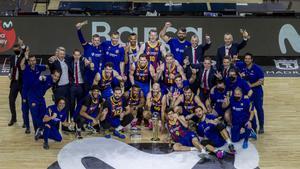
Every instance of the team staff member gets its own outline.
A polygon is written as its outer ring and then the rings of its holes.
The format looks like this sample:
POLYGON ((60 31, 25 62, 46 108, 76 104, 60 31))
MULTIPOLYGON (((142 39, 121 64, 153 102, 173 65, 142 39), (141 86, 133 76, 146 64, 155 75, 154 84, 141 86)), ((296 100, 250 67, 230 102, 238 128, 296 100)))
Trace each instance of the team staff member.
POLYGON ((46 70, 49 67, 46 65, 37 65, 36 62, 36 57, 32 55, 29 56, 27 56, 22 59, 20 65, 22 72, 23 70, 23 75, 22 94, 22 111, 24 122, 26 128, 25 133, 28 134, 30 133, 29 114, 29 110, 28 95, 29 90, 32 90, 32 83, 38 80, 42 72, 46 70), (25 63, 27 62, 28 64, 25 63))
POLYGON ((43 122, 42 120, 46 112, 46 104, 44 96, 49 88, 53 87, 58 81, 60 77, 61 73, 57 70, 54 70, 51 75, 42 76, 41 75, 37 81, 32 82, 32 86, 28 92, 28 101, 32 118, 34 128, 35 132, 35 140, 38 140, 42 134, 43 126, 43 122))
POLYGON ((243 39, 241 43, 239 43, 233 42, 233 38, 232 34, 228 33, 227 32, 224 36, 224 45, 218 48, 217 53, 216 60, 216 64, 218 71, 221 67, 224 56, 229 56, 233 57, 234 55, 238 55, 239 51, 247 45, 248 39, 250 39, 250 37, 247 31, 241 29, 240 32, 242 35, 243 39))
POLYGON ((55 104, 48 107, 47 110, 47 111, 43 118, 44 125, 44 127, 45 125, 43 134, 44 140, 43 148, 47 150, 49 147, 48 140, 51 139, 56 140, 54 141, 60 142, 62 141, 62 137, 60 132, 59 131, 59 126, 60 122, 63 126, 69 126, 69 124, 67 121, 67 113, 65 109, 65 99, 63 98, 59 98, 55 103, 55 104))
POLYGON ((175 60, 177 60, 181 66, 182 64, 183 66, 184 55, 183 55, 185 48, 192 46, 190 42, 186 40, 186 35, 187 33, 186 28, 180 27, 177 32, 177 37, 175 38, 170 37, 167 35, 166 34, 167 29, 172 26, 171 22, 166 22, 163 28, 159 34, 160 38, 162 38, 164 42, 165 42, 170 46, 170 50, 171 52, 174 56, 175 60))
POLYGON ((11 55, 10 60, 10 70, 9 77, 11 81, 10 83, 9 100, 9 104, 11 115, 11 119, 8 124, 8 126, 12 126, 13 124, 17 122, 16 108, 15 104, 18 93, 20 92, 21 95, 22 85, 22 72, 20 68, 20 63, 23 57, 25 57, 25 53, 26 47, 23 42, 19 37, 18 39, 18 43, 13 46, 14 55, 11 55))
POLYGON ((245 75, 244 79, 246 79, 250 85, 251 89, 252 89, 253 93, 250 99, 253 101, 254 106, 257 112, 258 119, 259 123, 259 129, 258 133, 261 134, 265 133, 264 132, 264 118, 263 99, 263 90, 262 86, 264 83, 264 74, 262 70, 257 64, 253 63, 253 56, 251 53, 247 53, 245 56, 244 62, 246 63, 246 68, 243 70, 242 71, 245 75))
POLYGON ((231 111, 231 125, 232 123, 231 132, 231 138, 233 142, 237 142, 242 139, 244 139, 243 146, 244 150, 248 148, 248 141, 249 137, 257 138, 255 132, 252 132, 252 122, 254 117, 254 113, 250 108, 250 101, 248 98, 244 98, 243 95, 242 91, 238 86, 234 91, 233 96, 229 97, 226 97, 226 99, 222 106, 224 107, 222 108, 226 108, 228 107, 231 111), (244 133, 240 133, 242 128, 244 128, 244 133))

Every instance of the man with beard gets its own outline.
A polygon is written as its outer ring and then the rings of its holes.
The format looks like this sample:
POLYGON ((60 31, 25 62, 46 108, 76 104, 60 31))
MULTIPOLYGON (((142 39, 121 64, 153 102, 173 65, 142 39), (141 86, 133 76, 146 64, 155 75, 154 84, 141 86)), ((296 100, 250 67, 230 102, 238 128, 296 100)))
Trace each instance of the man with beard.
POLYGON ((132 85, 131 89, 130 89, 126 92, 124 94, 125 97, 129 106, 130 106, 130 111, 133 115, 134 116, 134 120, 131 122, 131 126, 132 128, 136 128, 136 124, 137 125, 141 124, 142 120, 144 107, 145 103, 145 97, 143 92, 140 87, 136 85, 132 85))
POLYGON ((114 129, 113 134, 115 136, 119 138, 124 139, 127 137, 119 132, 124 129, 127 125, 131 123, 134 118, 131 112, 130 111, 130 107, 127 102, 125 98, 120 87, 116 87, 114 90, 114 94, 107 100, 105 102, 103 106, 103 112, 101 116, 100 123, 103 128, 104 128, 105 132, 105 136, 106 138, 110 138, 111 137, 108 130, 112 127, 114 129))
POLYGON ((218 158, 223 158, 224 154, 225 155, 224 151, 218 150, 214 147, 220 148, 218 147, 222 147, 226 142, 231 153, 235 153, 234 147, 232 143, 228 133, 223 124, 219 121, 217 117, 211 114, 207 114, 203 111, 202 107, 197 106, 195 109, 195 113, 194 115, 197 120, 197 133, 202 139, 200 143, 207 148, 211 152, 215 153, 218 158))
POLYGON ((242 74, 246 75, 243 77, 249 84, 253 92, 252 96, 250 98, 251 102, 252 101, 255 108, 256 109, 259 123, 259 129, 258 133, 261 134, 265 133, 264 132, 264 119, 263 100, 263 90, 262 86, 264 82, 264 74, 262 70, 257 64, 253 63, 253 55, 250 53, 246 53, 244 61, 246 65, 246 67, 242 70, 242 74))
POLYGON ((175 101, 174 106, 181 106, 183 107, 182 114, 185 118, 189 119, 189 115, 193 115, 196 106, 201 106, 206 113, 207 111, 204 105, 201 101, 199 97, 200 96, 195 95, 189 87, 185 87, 184 89, 184 93, 183 94, 179 96, 179 98, 175 101))
POLYGON ((150 63, 146 58, 146 54, 141 54, 137 62, 131 65, 129 78, 131 82, 132 85, 135 85, 134 84, 140 87, 145 95, 147 95, 150 89, 150 80, 151 78, 155 80, 153 81, 156 81, 156 75, 154 67, 150 63))
POLYGON ((137 56, 139 56, 143 53, 147 55, 147 59, 153 66, 155 70, 159 65, 166 53, 166 50, 165 45, 158 41, 158 37, 157 32, 156 30, 150 30, 149 33, 149 41, 145 42, 147 43, 142 44, 137 56))
POLYGON ((112 84, 115 79, 119 80, 120 81, 124 81, 123 77, 121 77, 117 71, 113 69, 113 64, 110 62, 109 62, 105 64, 105 66, 104 70, 98 70, 100 71, 96 74, 93 85, 98 85, 100 88, 102 96, 104 99, 108 99, 109 97, 113 95, 113 89, 112 84))
POLYGON ((29 56, 25 56, 21 61, 20 65, 21 69, 23 72, 23 76, 22 95, 22 110, 24 122, 26 128, 25 133, 28 134, 30 133, 29 114, 28 91, 29 92, 33 86, 32 87, 32 83, 38 80, 42 72, 46 70, 49 67, 46 65, 37 65, 36 62, 36 57, 31 55, 29 56), (29 64, 24 64, 27 62, 29 64))
POLYGON ((170 50, 171 52, 174 56, 175 60, 177 60, 181 66, 182 64, 183 66, 184 55, 183 55, 185 48, 192 46, 190 42, 186 40, 186 35, 187 33, 186 28, 181 27, 181 28, 178 29, 176 38, 172 38, 167 35, 166 34, 167 29, 172 26, 171 22, 166 22, 163 28, 160 32, 159 35, 163 40, 165 42, 170 46, 170 50))
POLYGON ((78 105, 77 109, 77 113, 74 115, 74 119, 76 119, 76 125, 77 123, 76 131, 76 135, 78 139, 82 139, 81 130, 83 128, 84 124, 88 124, 88 128, 94 130, 94 126, 95 128, 98 124, 99 126, 100 113, 101 105, 103 102, 102 97, 101 97, 99 88, 97 85, 93 85, 91 89, 91 93, 85 97, 81 105, 78 105))
POLYGON ((160 79, 161 77, 161 86, 162 92, 163 94, 167 94, 167 90, 170 90, 170 87, 174 85, 175 83, 175 79, 176 75, 180 74, 182 76, 183 80, 186 80, 186 77, 184 73, 183 69, 176 61, 172 53, 167 53, 165 57, 165 62, 158 67, 157 72, 157 78, 160 79))
POLYGON ((244 139, 243 146, 241 146, 245 149, 249 148, 248 147, 248 141, 249 137, 255 138, 256 140, 256 135, 252 128, 252 122, 254 119, 254 113, 251 109, 250 104, 250 100, 247 98, 243 97, 243 93, 241 89, 242 88, 236 87, 233 94, 231 97, 226 97, 225 101, 222 106, 223 108, 227 108, 228 107, 231 111, 231 125, 232 123, 231 132, 231 138, 233 142, 237 142, 241 140, 242 139, 244 139), (241 134, 241 129, 244 128, 245 132, 241 134))
POLYGON ((163 124, 164 126, 165 119, 166 101, 166 95, 164 95, 161 91, 160 85, 158 83, 154 83, 152 87, 152 91, 148 93, 146 101, 145 112, 144 110, 143 116, 147 121, 148 119, 148 128, 151 129, 153 128, 153 123, 151 118, 153 117, 157 117, 159 120, 159 125, 161 128, 163 124))

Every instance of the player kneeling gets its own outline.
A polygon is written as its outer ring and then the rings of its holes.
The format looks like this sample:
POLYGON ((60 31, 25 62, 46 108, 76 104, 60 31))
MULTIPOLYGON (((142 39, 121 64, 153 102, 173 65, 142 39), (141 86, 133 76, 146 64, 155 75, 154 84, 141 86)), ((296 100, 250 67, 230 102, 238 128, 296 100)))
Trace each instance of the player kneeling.
POLYGON ((79 113, 80 114, 76 113, 78 115, 75 115, 74 119, 76 119, 76 125, 77 123, 76 132, 77 138, 81 139, 82 138, 81 134, 81 130, 83 129, 84 124, 88 124, 88 129, 90 129, 94 132, 96 132, 95 127, 99 128, 100 111, 103 100, 100 94, 100 90, 98 86, 97 85, 93 85, 91 89, 91 93, 85 97, 81 105, 78 106, 77 110, 80 110, 79 113))
MULTIPOLYGON (((207 153, 204 146, 200 144, 196 134, 193 132, 187 129, 188 127, 188 123, 185 119, 184 116, 178 116, 178 114, 171 108, 166 111, 167 115, 167 128, 172 139, 175 143, 173 146, 174 151, 189 151, 198 150, 203 154, 207 154, 207 153)), ((205 160, 205 155, 201 159, 205 160)))
POLYGON ((228 133, 224 126, 219 120, 217 117, 211 114, 205 114, 202 107, 199 106, 195 108, 195 117, 198 118, 197 129, 197 134, 201 137, 206 139, 201 140, 201 144, 207 148, 210 152, 215 152, 218 158, 223 158, 224 154, 225 156, 225 151, 215 149, 223 146, 227 142, 230 153, 234 154, 235 152, 234 147, 232 143, 228 133))

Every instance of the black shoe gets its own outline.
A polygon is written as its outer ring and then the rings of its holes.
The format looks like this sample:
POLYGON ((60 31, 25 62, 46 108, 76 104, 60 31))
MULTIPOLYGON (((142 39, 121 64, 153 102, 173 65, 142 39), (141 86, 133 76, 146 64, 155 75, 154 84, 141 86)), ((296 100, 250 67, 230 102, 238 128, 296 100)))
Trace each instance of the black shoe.
POLYGON ((77 139, 82 139, 83 137, 81 135, 81 131, 76 131, 76 135, 77 139))
POLYGON ((43 146, 44 149, 47 150, 49 149, 49 147, 48 143, 44 143, 43 146))
POLYGON ((26 134, 30 134, 31 132, 29 128, 26 128, 25 133, 26 134))
POLYGON ((10 120, 10 123, 9 121, 8 126, 10 126, 14 125, 14 123, 18 122, 15 120, 10 120))
POLYGON ((232 144, 230 144, 229 143, 228 148, 230 152, 230 153, 235 154, 236 152, 234 148, 234 145, 232 144))
POLYGON ((264 132, 264 128, 260 128, 258 132, 258 134, 263 134, 264 132))
POLYGON ((22 128, 26 128, 25 124, 23 122, 22 128))
POLYGON ((40 138, 42 134, 41 135, 41 130, 42 129, 38 128, 35 134, 35 139, 36 141, 40 138))

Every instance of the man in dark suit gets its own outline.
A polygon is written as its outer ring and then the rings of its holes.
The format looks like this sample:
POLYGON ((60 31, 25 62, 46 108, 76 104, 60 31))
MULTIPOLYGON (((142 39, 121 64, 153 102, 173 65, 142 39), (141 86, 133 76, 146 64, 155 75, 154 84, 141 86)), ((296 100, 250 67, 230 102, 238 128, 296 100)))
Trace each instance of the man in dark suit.
POLYGON ((55 102, 57 99, 62 97, 66 99, 66 111, 69 112, 70 108, 70 78, 71 72, 68 65, 69 65, 71 61, 71 57, 70 56, 66 56, 66 52, 64 47, 58 47, 56 51, 56 52, 55 56, 50 57, 48 61, 49 63, 49 67, 51 72, 55 71, 53 70, 57 70, 62 73, 59 80, 53 89, 54 98, 55 102))
POLYGON ((241 43, 239 43, 233 42, 233 38, 232 34, 228 33, 227 32, 224 36, 224 45, 218 48, 216 57, 217 69, 220 69, 221 67, 224 56, 229 56, 238 55, 239 51, 247 45, 247 42, 250 37, 247 31, 241 29, 240 31, 243 37, 243 39, 241 43))
POLYGON ((13 46, 14 56, 13 54, 10 58, 10 72, 9 77, 11 81, 10 84, 9 101, 9 105, 11 113, 11 119, 9 123, 8 122, 8 126, 12 126, 15 122, 17 122, 16 108, 16 104, 15 104, 18 93, 22 94, 21 93, 22 87, 22 73, 20 65, 22 58, 25 57, 25 52, 26 48, 22 40, 18 38, 18 44, 16 44, 13 46))
POLYGON ((205 44, 203 45, 199 45, 199 38, 197 35, 193 35, 191 38, 191 42, 192 46, 190 47, 185 48, 184 53, 185 61, 183 62, 187 65, 192 64, 198 64, 202 63, 204 59, 204 55, 205 51, 209 49, 211 45, 211 43, 210 36, 206 35, 205 38, 205 44))
POLYGON ((73 117, 75 108, 81 99, 83 99, 85 92, 86 88, 85 87, 85 79, 84 77, 86 69, 85 70, 86 63, 85 65, 85 60, 82 56, 80 51, 77 49, 76 48, 73 52, 73 56, 68 66, 70 74, 69 78, 70 80, 70 100, 71 98, 70 104, 71 102, 70 108, 70 112, 71 118, 73 117))
POLYGON ((212 61, 210 57, 205 57, 203 63, 203 64, 198 67, 198 73, 195 80, 197 85, 200 90, 200 97, 201 101, 205 103, 206 99, 209 97, 210 89, 216 84, 217 74, 216 70, 212 68, 212 61))
MULTIPOLYGON (((205 37, 205 44, 203 45, 199 45, 199 38, 197 35, 193 35, 191 38, 191 42, 192 46, 190 47, 185 48, 184 53, 184 58, 185 56, 184 62, 184 66, 183 64, 184 71, 187 77, 187 79, 190 79, 192 76, 192 69, 194 68, 198 68, 200 67, 200 63, 202 63, 204 59, 204 54, 206 50, 210 48, 211 44, 211 41, 209 36, 207 34, 205 37)), ((196 82, 196 81, 190 84, 190 86, 191 90, 195 93, 197 92, 198 86, 196 82)))
POLYGON ((223 59, 223 61, 220 70, 219 68, 219 72, 221 76, 217 78, 222 79, 223 79, 227 78, 229 74, 229 70, 232 68, 234 68, 233 64, 231 62, 231 57, 229 56, 225 56, 223 59))

